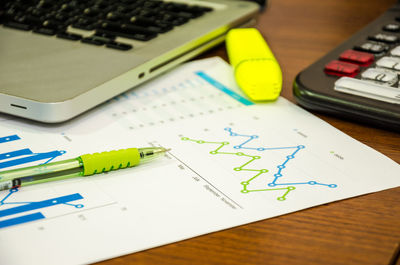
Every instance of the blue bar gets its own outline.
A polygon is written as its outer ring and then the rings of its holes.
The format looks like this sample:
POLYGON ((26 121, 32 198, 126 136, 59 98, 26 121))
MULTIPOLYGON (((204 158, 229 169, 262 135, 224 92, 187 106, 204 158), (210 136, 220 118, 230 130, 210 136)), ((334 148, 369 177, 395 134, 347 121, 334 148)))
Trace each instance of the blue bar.
POLYGON ((236 100, 247 106, 252 105, 254 105, 254 103, 245 98, 226 87, 222 84, 205 73, 201 71, 195 72, 197 75, 206 81, 210 84, 218 89, 223 92, 230 96, 236 100))
POLYGON ((4 221, 0 221, 0 228, 16 225, 33 221, 43 219, 46 217, 41 213, 39 212, 37 213, 35 213, 22 216, 5 220, 4 221))
POLYGON ((11 136, 1 137, 0 138, 0 143, 8 142, 16 140, 19 140, 20 138, 19 136, 15 135, 9 135, 11 136))
POLYGON ((45 159, 53 159, 58 156, 62 155, 65 152, 59 151, 53 151, 44 153, 39 153, 31 154, 30 156, 22 158, 16 159, 10 161, 2 162, 0 164, 0 169, 14 166, 22 164, 28 163, 45 159))
POLYGON ((27 149, 22 149, 15 151, 0 154, 0 160, 9 159, 11 158, 20 156, 33 154, 33 153, 30 149, 26 148, 27 149))
POLYGON ((35 210, 39 209, 56 205, 65 203, 81 199, 83 199, 83 197, 78 193, 74 193, 76 194, 65 195, 67 196, 58 197, 42 201, 36 202, 32 202, 25 205, 15 207, 2 210, 0 210, 0 217, 2 217, 20 213, 28 211, 35 210))

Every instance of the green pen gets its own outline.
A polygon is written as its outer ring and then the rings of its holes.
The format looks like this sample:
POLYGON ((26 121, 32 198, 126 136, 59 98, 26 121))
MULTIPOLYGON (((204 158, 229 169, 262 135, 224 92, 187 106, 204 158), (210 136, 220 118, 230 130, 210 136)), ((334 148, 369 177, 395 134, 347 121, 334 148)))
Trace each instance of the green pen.
POLYGON ((57 162, 22 168, 0 172, 0 190, 5 190, 17 187, 42 183, 82 176, 89 176, 95 174, 131 167, 137 165, 142 162, 148 161, 153 159, 159 157, 169 150, 162 147, 147 147, 145 148, 131 148, 114 151, 82 155, 76 158, 57 162))

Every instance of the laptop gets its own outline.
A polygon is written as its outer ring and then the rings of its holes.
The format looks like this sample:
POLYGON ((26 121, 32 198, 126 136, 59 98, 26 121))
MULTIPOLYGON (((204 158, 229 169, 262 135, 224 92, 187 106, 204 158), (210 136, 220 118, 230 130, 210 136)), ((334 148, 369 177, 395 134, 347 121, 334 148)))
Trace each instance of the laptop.
POLYGON ((48 0, 15 1, 10 0, 0 4, 0 87, 0 112, 46 123, 56 123, 68 120, 158 75, 222 42, 228 30, 237 27, 246 27, 254 24, 260 5, 249 1, 189 0, 185 1, 127 0, 93 0, 89 1, 67 0, 54 1, 48 0))

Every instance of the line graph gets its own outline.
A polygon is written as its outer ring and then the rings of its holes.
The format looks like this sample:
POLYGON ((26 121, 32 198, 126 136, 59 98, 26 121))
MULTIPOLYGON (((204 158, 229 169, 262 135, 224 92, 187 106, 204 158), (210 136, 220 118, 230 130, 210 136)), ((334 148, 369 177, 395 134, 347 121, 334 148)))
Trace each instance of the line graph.
POLYGON ((263 159, 261 155, 255 155, 243 152, 225 151, 232 144, 227 141, 209 141, 198 139, 194 139, 186 137, 181 137, 181 141, 187 141, 199 144, 203 144, 216 145, 217 147, 208 153, 212 155, 225 155, 239 157, 245 157, 249 159, 244 163, 236 166, 232 169, 237 172, 239 171, 248 172, 250 176, 245 181, 239 182, 242 186, 241 192, 245 194, 252 192, 275 191, 283 191, 283 194, 277 197, 277 200, 281 201, 285 201, 290 192, 295 191, 297 186, 301 185, 318 186, 332 188, 336 188, 338 184, 327 184, 313 180, 289 182, 285 182, 285 170, 290 163, 305 147, 304 145, 270 147, 260 146, 254 146, 250 145, 260 136, 254 135, 235 133, 231 127, 224 128, 230 137, 237 137, 245 139, 238 144, 231 147, 235 150, 239 149, 255 151, 261 153, 276 150, 287 150, 288 152, 284 161, 272 169, 262 168, 253 168, 255 161, 263 159), (263 188, 251 189, 248 187, 252 182, 269 172, 273 172, 273 176, 271 181, 267 181, 263 188))

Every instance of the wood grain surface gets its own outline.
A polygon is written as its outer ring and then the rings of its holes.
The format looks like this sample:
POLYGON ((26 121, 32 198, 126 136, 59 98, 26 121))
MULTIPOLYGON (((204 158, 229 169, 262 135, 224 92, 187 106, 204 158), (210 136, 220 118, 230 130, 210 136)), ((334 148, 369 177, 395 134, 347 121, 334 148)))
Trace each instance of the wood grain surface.
MULTIPOLYGON (((193 265, 214 264, 345 264, 388 264, 400 239, 400 187, 380 192, 328 204, 274 218, 245 225, 136 253, 97 263, 102 265, 121 264, 189 264, 193 265)), ((284 82, 282 96, 294 102, 292 91, 292 83, 296 74, 352 35, 395 3, 395 0, 270 0, 268 8, 261 13, 256 26, 267 40, 282 67, 284 82)), ((400 163, 400 134, 314 113, 321 118, 340 130, 400 163)), ((205 57, 218 55, 227 60, 225 47, 220 45, 201 57, 205 57)))

